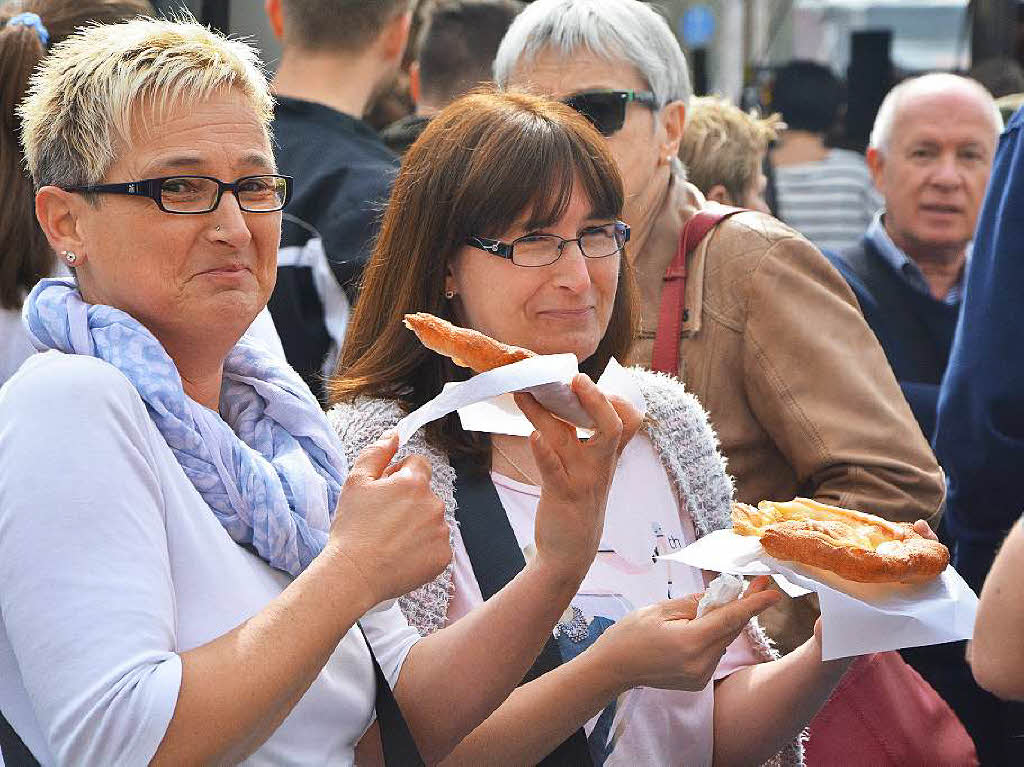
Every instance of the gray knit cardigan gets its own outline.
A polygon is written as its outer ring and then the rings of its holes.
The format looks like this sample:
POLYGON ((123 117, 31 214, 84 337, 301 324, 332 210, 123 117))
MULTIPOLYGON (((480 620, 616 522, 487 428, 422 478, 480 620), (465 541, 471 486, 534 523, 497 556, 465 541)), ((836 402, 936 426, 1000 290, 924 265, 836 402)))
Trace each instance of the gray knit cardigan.
MULTIPOLYGON (((701 537, 714 530, 731 526, 730 510, 733 488, 706 413, 696 398, 675 378, 633 367, 630 372, 635 376, 647 404, 646 430, 673 484, 681 509, 684 504, 694 524, 697 536, 701 537)), ((395 426, 406 412, 396 400, 361 397, 354 401, 335 405, 328 413, 328 418, 337 432, 349 463, 383 432, 395 426)), ((400 599, 399 604, 410 623, 424 636, 445 626, 449 601, 454 591, 453 568, 451 563, 437 578, 400 599)), ((446 455, 426 441, 421 429, 401 450, 398 457, 414 453, 424 455, 432 466, 432 489, 445 504, 445 514, 454 538, 455 524, 454 471, 446 455)), ((744 629, 758 657, 766 661, 779 657, 755 619, 744 629)), ((802 736, 788 745, 767 764, 775 767, 803 764, 802 736)))

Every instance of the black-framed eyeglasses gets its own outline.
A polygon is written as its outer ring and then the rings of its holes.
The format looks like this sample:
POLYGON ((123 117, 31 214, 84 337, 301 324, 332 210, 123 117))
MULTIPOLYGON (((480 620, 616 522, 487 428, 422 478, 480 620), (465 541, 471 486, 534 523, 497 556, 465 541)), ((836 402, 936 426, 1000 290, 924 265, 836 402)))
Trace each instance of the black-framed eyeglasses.
POLYGON ((576 242, 585 258, 596 259, 619 254, 630 236, 630 227, 620 220, 604 225, 588 227, 580 231, 577 238, 567 239, 551 234, 528 234, 508 242, 475 236, 467 237, 465 244, 511 261, 518 266, 529 267, 540 267, 552 264, 562 256, 565 245, 576 242))
POLYGON ((619 131, 624 125, 627 105, 631 102, 639 103, 653 110, 658 110, 659 104, 654 93, 647 91, 621 90, 592 90, 576 93, 565 99, 564 103, 585 116, 603 136, 608 137, 619 131))
POLYGON ((146 179, 132 182, 62 187, 67 191, 86 193, 105 193, 149 197, 165 212, 177 214, 200 214, 214 211, 218 206, 225 191, 229 191, 234 194, 241 210, 248 212, 274 212, 283 209, 291 199, 293 178, 288 175, 262 174, 242 177, 230 183, 208 176, 175 176, 146 179))

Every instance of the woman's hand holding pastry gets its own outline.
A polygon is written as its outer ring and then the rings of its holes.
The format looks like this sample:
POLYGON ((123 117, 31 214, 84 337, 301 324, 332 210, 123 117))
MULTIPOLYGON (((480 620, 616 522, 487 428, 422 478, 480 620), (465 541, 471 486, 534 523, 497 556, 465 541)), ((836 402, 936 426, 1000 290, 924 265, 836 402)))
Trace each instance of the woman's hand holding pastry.
POLYGON ((585 441, 579 439, 574 428, 547 412, 530 395, 516 394, 517 404, 536 429, 530 439, 531 449, 540 474, 542 488, 535 524, 535 541, 538 562, 558 569, 571 578, 581 579, 593 561, 603 529, 606 501, 617 461, 623 430, 622 420, 610 402, 586 375, 577 375, 572 384, 573 390, 596 426, 593 436, 585 441))
POLYGON ((695 691, 701 690, 708 684, 728 646, 739 634, 750 620, 776 602, 781 595, 768 587, 768 579, 760 576, 750 584, 744 596, 696 619, 699 594, 665 601, 634 611, 606 631, 594 646, 593 651, 604 654, 602 666, 619 675, 621 691, 638 686, 695 691))
POLYGON ((392 432, 383 436, 357 456, 344 486, 325 552, 334 556, 364 582, 373 600, 369 606, 403 595, 433 578, 447 565, 451 558, 448 526, 444 518, 444 503, 430 490, 431 468, 424 458, 415 455, 391 465, 398 448, 398 436, 392 432))

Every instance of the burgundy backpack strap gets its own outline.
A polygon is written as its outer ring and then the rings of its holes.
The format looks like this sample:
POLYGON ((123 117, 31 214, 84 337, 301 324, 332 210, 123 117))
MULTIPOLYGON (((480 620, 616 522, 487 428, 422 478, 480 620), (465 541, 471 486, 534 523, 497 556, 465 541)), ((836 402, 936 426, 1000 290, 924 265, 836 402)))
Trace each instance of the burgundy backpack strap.
POLYGON ((685 306, 685 292, 687 271, 686 258, 715 226, 724 219, 744 209, 717 206, 714 210, 699 211, 687 222, 682 231, 676 255, 664 274, 651 366, 653 370, 667 373, 676 376, 679 372, 679 342, 685 306))

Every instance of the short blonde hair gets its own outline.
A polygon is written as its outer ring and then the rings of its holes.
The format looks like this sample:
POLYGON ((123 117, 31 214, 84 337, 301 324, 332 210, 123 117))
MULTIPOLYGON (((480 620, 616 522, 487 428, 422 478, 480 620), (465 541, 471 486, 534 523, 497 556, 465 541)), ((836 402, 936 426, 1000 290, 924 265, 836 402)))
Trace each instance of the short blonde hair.
POLYGON ((63 186, 99 183, 114 160, 117 140, 131 141, 133 121, 144 102, 153 105, 155 118, 172 103, 201 101, 220 88, 235 87, 248 99, 268 134, 273 112, 273 100, 256 51, 241 40, 230 40, 189 18, 175 20, 140 18, 116 24, 88 26, 54 47, 42 61, 18 110, 22 121, 21 139, 28 169, 37 188, 49 184, 63 186))
POLYGON ((765 118, 746 113, 723 98, 714 96, 692 98, 686 117, 684 132, 679 151, 679 158, 687 168, 689 180, 705 193, 718 184, 722 185, 736 204, 741 204, 760 170, 760 160, 783 125, 777 113, 765 118))

